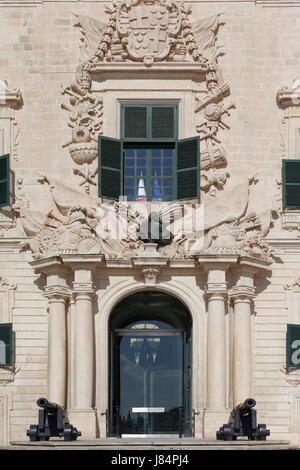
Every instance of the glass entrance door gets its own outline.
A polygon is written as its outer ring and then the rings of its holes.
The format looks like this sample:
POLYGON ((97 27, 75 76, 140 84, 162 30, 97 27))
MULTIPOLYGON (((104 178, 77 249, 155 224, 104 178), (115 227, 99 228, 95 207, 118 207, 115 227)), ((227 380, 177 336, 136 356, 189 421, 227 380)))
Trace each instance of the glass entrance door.
POLYGON ((192 349, 191 337, 192 325, 189 313, 183 304, 177 299, 165 293, 148 291, 133 294, 123 299, 113 310, 110 319, 110 346, 109 407, 107 415, 107 436, 160 436, 189 437, 193 435, 192 390, 192 349))
POLYGON ((141 331, 137 334, 126 332, 126 334, 121 332, 118 338, 119 350, 119 383, 120 405, 120 426, 122 435, 180 435, 182 431, 183 393, 183 338, 181 333, 164 331, 141 331))

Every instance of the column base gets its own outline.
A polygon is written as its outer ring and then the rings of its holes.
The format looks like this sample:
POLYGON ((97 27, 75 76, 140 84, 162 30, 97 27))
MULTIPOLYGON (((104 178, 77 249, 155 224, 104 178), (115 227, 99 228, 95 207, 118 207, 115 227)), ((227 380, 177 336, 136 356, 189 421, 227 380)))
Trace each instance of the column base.
POLYGON ((92 409, 84 410, 86 409, 74 409, 68 411, 68 417, 70 424, 77 428, 77 430, 81 432, 81 437, 86 438, 97 438, 96 431, 96 410, 92 409))
POLYGON ((223 409, 208 409, 204 410, 204 438, 216 438, 216 432, 219 431, 219 428, 228 422, 231 410, 223 409))

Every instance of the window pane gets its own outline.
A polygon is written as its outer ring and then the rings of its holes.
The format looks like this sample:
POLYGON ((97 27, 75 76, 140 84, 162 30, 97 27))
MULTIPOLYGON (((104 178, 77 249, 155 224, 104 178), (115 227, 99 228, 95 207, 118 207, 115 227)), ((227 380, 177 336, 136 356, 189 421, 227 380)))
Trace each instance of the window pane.
POLYGON ((125 176, 135 176, 135 172, 134 168, 125 168, 125 176))
POLYGON ((135 160, 131 158, 127 158, 126 161, 126 166, 134 166, 135 164, 135 160))
POLYGON ((139 158, 146 158, 146 149, 136 149, 136 157, 139 158))
POLYGON ((161 156, 161 149, 152 149, 151 151, 153 159, 154 158, 160 158, 161 156))
POLYGON ((172 166, 173 164, 173 160, 171 159, 164 159, 163 165, 166 167, 167 166, 172 166))
POLYGON ((166 158, 173 158, 174 154, 174 149, 170 148, 167 148, 163 150, 163 157, 166 158))
POLYGON ((131 186, 130 187, 134 186, 135 180, 134 178, 126 178, 124 182, 125 187, 131 186))
POLYGON ((143 200, 154 201, 172 200, 173 190, 173 159, 174 149, 158 148, 149 148, 127 148, 125 153, 124 164, 124 195, 128 195, 128 200, 136 200, 141 201, 143 200), (162 158, 163 153, 167 150, 167 158, 162 158), (165 194, 163 190, 164 186, 170 190, 165 194), (162 178, 163 174, 169 178, 162 178), (134 193, 128 190, 135 189, 134 193), (130 158, 125 157, 130 154, 130 158))
POLYGON ((167 167, 163 169, 163 175, 166 176, 172 176, 173 174, 173 168, 171 167, 167 167))
POLYGON ((127 158, 133 158, 135 154, 134 153, 134 149, 124 149, 126 159, 127 158))
POLYGON ((161 167, 161 160, 159 159, 153 158, 152 161, 152 167, 161 167))
POLYGON ((135 189, 133 188, 126 188, 125 193, 125 195, 130 196, 134 196, 135 194, 135 189))
POLYGON ((161 182, 160 178, 153 178, 152 181, 152 201, 156 201, 159 202, 162 200, 161 187, 161 182))
POLYGON ((163 180, 163 184, 165 187, 172 186, 173 182, 174 181, 170 178, 164 178, 163 180))

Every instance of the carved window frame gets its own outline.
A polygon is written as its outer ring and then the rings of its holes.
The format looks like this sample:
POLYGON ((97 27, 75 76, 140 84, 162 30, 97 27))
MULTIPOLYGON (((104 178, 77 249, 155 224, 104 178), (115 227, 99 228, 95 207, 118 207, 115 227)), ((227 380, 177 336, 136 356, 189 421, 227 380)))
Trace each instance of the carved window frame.
MULTIPOLYGON (((295 79, 291 86, 283 86, 277 93, 276 97, 278 106, 283 112, 283 116, 280 122, 281 152, 281 160, 299 160, 300 163, 300 79, 295 79)), ((288 230, 300 230, 300 207, 294 208, 284 207, 284 197, 280 199, 279 205, 282 223, 282 228, 288 230)), ((284 181, 282 176, 281 182, 278 182, 278 187, 281 186, 282 197, 284 196, 284 181)))

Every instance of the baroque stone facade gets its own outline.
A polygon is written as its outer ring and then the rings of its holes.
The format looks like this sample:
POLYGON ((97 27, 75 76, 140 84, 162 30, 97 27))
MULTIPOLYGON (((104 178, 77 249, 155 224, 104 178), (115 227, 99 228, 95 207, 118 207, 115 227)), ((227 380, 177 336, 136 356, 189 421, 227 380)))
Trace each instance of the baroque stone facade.
POLYGON ((266 422, 273 439, 284 439, 298 445, 300 441, 299 425, 296 418, 300 398, 298 370, 285 368, 286 324, 299 322, 298 304, 300 249, 300 210, 286 210, 282 205, 281 160, 300 159, 299 49, 298 44, 300 5, 299 1, 200 1, 131 0, 127 2, 77 1, 10 1, 0 2, 2 57, 0 61, 0 151, 10 154, 11 205, 0 209, 0 323, 12 323, 14 334, 13 367, 0 367, 1 420, 0 445, 26 438, 26 429, 37 420, 36 400, 42 395, 66 407, 70 420, 87 438, 106 437, 111 396, 110 327, 114 309, 130 295, 146 292, 165 293, 179 300, 189 312, 192 328, 191 404, 194 414, 195 437, 215 437, 216 430, 227 421, 231 407, 251 396, 255 397, 260 421, 266 422), (130 203, 98 197, 98 136, 120 139, 121 103, 178 104, 178 139, 200 136, 200 199, 130 203), (169 242, 141 238, 141 230, 153 210, 158 214, 160 223, 171 236, 169 242))

